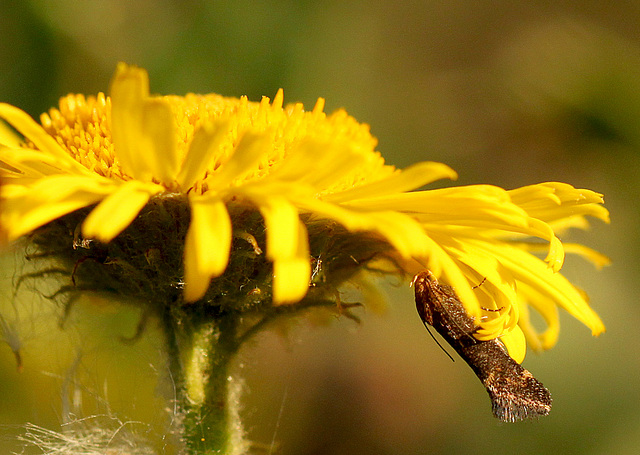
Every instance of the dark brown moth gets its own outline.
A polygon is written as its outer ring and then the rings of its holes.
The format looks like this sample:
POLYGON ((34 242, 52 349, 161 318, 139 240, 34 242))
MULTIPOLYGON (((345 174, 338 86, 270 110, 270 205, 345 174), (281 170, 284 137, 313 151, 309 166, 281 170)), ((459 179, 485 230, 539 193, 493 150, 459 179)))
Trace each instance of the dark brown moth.
POLYGON ((505 422, 514 422, 525 419, 548 415, 552 402, 550 392, 528 371, 509 356, 504 346, 499 340, 479 341, 472 334, 478 329, 473 318, 468 315, 452 287, 440 283, 430 271, 426 270, 416 275, 414 279, 416 305, 418 312, 424 323, 433 326, 436 330, 472 369, 485 387, 491 399, 494 416, 505 422))

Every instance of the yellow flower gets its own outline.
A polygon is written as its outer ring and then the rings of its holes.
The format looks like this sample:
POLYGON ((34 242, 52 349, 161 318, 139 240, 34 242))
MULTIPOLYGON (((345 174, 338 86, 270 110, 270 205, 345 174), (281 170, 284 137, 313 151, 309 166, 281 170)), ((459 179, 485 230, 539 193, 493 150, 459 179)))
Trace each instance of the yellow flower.
MULTIPOLYGON (((16 107, 0 103, 0 116, 23 136, 24 140, 4 125, 0 130, 0 170, 2 178, 0 224, 11 242, 72 213, 83 213, 79 232, 74 232, 74 249, 82 239, 107 244, 144 217, 144 208, 155 201, 174 199, 188 207, 188 228, 184 237, 183 270, 184 300, 201 300, 216 280, 223 279, 237 241, 247 240, 254 248, 246 254, 261 255, 256 226, 263 226, 267 260, 272 264, 272 302, 280 304, 299 302, 319 280, 316 267, 324 261, 327 273, 334 267, 333 283, 351 278, 363 265, 373 269, 374 260, 386 259, 396 271, 412 274, 425 267, 454 287, 470 314, 480 322, 479 339, 502 337, 516 360, 524 357, 525 338, 534 349, 553 346, 558 334, 558 306, 563 308, 599 335, 605 328, 582 294, 558 272, 563 265, 565 249, 555 233, 570 227, 585 227, 587 215, 609 220, 600 194, 559 183, 546 183, 508 191, 494 186, 482 185, 414 191, 441 178, 456 179, 456 172, 441 163, 423 162, 400 171, 385 164, 368 129, 341 110, 327 116, 322 98, 309 113, 299 103, 284 107, 282 90, 271 101, 265 97, 258 103, 215 95, 150 96, 146 71, 120 63, 112 82, 109 97, 70 95, 61 99, 59 108, 41 116, 41 126, 16 107), (549 328, 539 335, 528 322, 529 305, 541 314, 549 328), (543 260, 532 254, 543 247, 548 252, 543 260), (251 212, 259 213, 262 225, 251 218, 251 212), (335 254, 322 257, 326 244, 335 254)), ((572 244, 566 251, 578 253, 602 265, 606 259, 585 247, 572 244)), ((148 263, 167 253, 149 247, 143 251, 148 263)))

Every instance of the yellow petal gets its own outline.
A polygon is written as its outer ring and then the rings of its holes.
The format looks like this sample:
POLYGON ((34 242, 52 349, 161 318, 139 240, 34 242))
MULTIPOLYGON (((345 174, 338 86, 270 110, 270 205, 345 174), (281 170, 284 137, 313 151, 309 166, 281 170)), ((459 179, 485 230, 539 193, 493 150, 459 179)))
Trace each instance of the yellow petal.
POLYGON ((487 250, 492 252, 504 266, 508 268, 517 280, 533 288, 536 292, 560 306, 592 330, 593 336, 604 332, 605 328, 599 317, 589 306, 583 295, 563 276, 559 273, 555 273, 544 266, 543 262, 526 251, 514 247, 486 244, 487 250))
POLYGON ((519 325, 524 333, 530 346, 537 351, 549 349, 555 345, 559 337, 560 325, 558 307, 554 301, 543 295, 533 288, 521 282, 518 287, 519 293, 518 306, 521 308, 519 325), (547 326, 545 330, 541 333, 536 330, 531 323, 529 313, 529 306, 536 310, 544 320, 547 326))
POLYGON ((226 189, 235 179, 240 179, 250 172, 254 171, 256 166, 265 155, 265 152, 268 148, 270 141, 269 133, 262 133, 246 132, 240 141, 233 154, 229 159, 217 172, 212 174, 206 179, 206 183, 210 191, 226 189))
POLYGON ((136 145, 141 112, 142 100, 148 93, 148 81, 143 70, 134 71, 124 64, 119 64, 110 89, 110 96, 112 100, 111 120, 112 128, 112 136, 116 155, 125 173, 140 180, 148 180, 152 177, 149 169, 144 169, 139 162, 138 149, 136 145))
POLYGON ((552 185, 534 184, 510 190, 508 192, 513 203, 530 210, 541 207, 546 207, 551 204, 560 205, 562 201, 559 196, 555 194, 556 192, 552 185))
POLYGON ((604 203, 602 194, 586 189, 577 189, 565 183, 555 182, 548 182, 540 184, 532 185, 508 191, 512 201, 526 210, 529 215, 546 222, 554 222, 569 217, 579 215, 589 215, 609 223, 609 212, 600 204, 604 203))
POLYGON ((284 197, 278 196, 267 196, 255 194, 247 194, 257 206, 264 219, 266 228, 267 256, 273 263, 273 300, 275 304, 293 303, 300 300, 307 292, 311 275, 311 268, 309 255, 308 236, 304 224, 300 221, 296 207, 284 197))
POLYGON ((57 218, 94 203, 102 199, 113 190, 114 185, 105 179, 66 175, 62 176, 57 175, 37 180, 32 186, 24 187, 20 185, 5 185, 1 192, 3 200, 0 222, 7 232, 9 240, 13 240, 57 218))
POLYGON ((110 241, 126 228, 135 218, 148 201, 151 196, 162 191, 163 187, 153 184, 147 184, 133 180, 122 184, 110 195, 101 202, 97 207, 92 210, 83 223, 82 232, 87 238, 95 238, 105 243, 110 241))
POLYGON ((424 256, 428 253, 427 242, 427 236, 418 222, 411 217, 402 213, 392 211, 376 212, 369 212, 352 210, 311 198, 304 198, 292 193, 290 197, 298 207, 304 210, 336 221, 352 232, 368 231, 379 234, 390 243, 405 258, 412 256, 424 256))
POLYGON ((199 129, 195 133, 186 156, 182 164, 181 169, 177 177, 178 183, 183 190, 186 191, 193 186, 196 180, 204 178, 206 172, 216 155, 220 146, 228 131, 229 126, 229 122, 217 122, 209 124, 205 124, 199 129))
POLYGON ((0 121, 0 145, 3 145, 13 147, 20 147, 22 144, 22 138, 15 133, 5 122, 0 121))
POLYGON ((468 311, 472 308, 475 316, 479 315, 477 303, 468 300, 469 293, 483 297, 482 305, 487 309, 499 309, 499 312, 489 312, 490 319, 482 318, 479 331, 474 335, 477 339, 484 340, 494 339, 505 330, 510 330, 517 321, 517 316, 511 311, 512 303, 516 300, 515 281, 509 271, 492 255, 468 242, 460 242, 457 238, 453 238, 445 233, 432 233, 431 238, 453 262, 453 266, 459 269, 465 278, 464 282, 459 281, 454 285, 452 281, 448 282, 456 287, 456 292, 468 311), (470 282, 474 289, 470 290, 470 282), (515 316, 515 320, 510 319, 515 316))
POLYGON ((443 178, 457 179, 457 173, 449 167, 441 163, 431 162, 421 162, 413 165, 382 180, 325 196, 323 200, 333 203, 341 203, 361 199, 367 199, 389 195, 397 196, 398 194, 418 188, 443 178))
POLYGON ((575 254, 584 258, 593 263, 598 269, 611 264, 611 259, 605 255, 602 254, 584 245, 579 244, 575 243, 563 243, 564 250, 568 253, 575 254))
POLYGON ((4 119, 29 140, 41 151, 50 155, 57 160, 58 167, 65 170, 69 173, 73 173, 79 175, 88 175, 89 171, 75 160, 38 124, 25 112, 15 107, 5 103, 0 103, 0 118, 4 119))
POLYGON ((589 229, 590 225, 589 220, 585 216, 581 215, 577 215, 573 216, 570 216, 556 220, 547 222, 552 228, 557 235, 561 235, 565 233, 571 229, 578 229, 585 230, 589 229))
POLYGON ((138 180, 148 182, 154 178, 169 187, 178 171, 174 119, 169 103, 162 99, 149 97, 149 84, 147 71, 121 63, 117 68, 116 73, 112 81, 110 92, 112 102, 111 117, 113 144, 115 152, 125 173, 138 180))
POLYGON ((420 268, 429 270, 437 277, 439 281, 452 287, 460 300, 463 304, 467 313, 477 321, 480 321, 480 307, 478 299, 470 284, 468 279, 463 272, 455 257, 451 256, 442 245, 439 239, 427 237, 427 244, 428 254, 422 257, 415 258, 421 266, 420 268))
POLYGON ((297 210, 294 205, 288 202, 284 197, 272 196, 261 200, 256 197, 254 199, 265 221, 267 249, 266 254, 267 258, 273 261, 280 260, 290 260, 297 256, 299 249, 299 241, 298 237, 299 231, 299 218, 297 210))
POLYGON ((411 256, 424 256, 427 252, 426 242, 427 236, 422 227, 416 220, 409 216, 402 213, 390 211, 384 211, 380 212, 374 212, 365 214, 361 214, 362 220, 365 225, 370 221, 372 224, 366 229, 379 234, 392 244, 399 254, 407 258, 411 256))
POLYGON ((311 273, 311 267, 309 256, 308 235, 305 227, 302 222, 298 222, 297 245, 297 250, 294 257, 290 259, 281 259, 277 258, 274 260, 273 283, 273 303, 277 305, 298 302, 305 296, 308 290, 311 273))
MULTIPOLYGON (((140 131, 145 138, 150 144, 150 153, 146 156, 142 157, 151 170, 152 175, 158 181, 169 187, 175 179, 178 172, 178 158, 176 146, 176 135, 174 121, 174 115, 168 103, 162 99, 148 99, 144 102, 142 119, 140 131)), ((143 153, 142 150, 137 153, 143 153)))
MULTIPOLYGON (((605 255, 582 244, 562 242, 562 246, 566 254, 575 254, 589 261, 595 265, 595 267, 599 269, 603 267, 611 264, 611 259, 605 255)), ((548 248, 544 245, 536 243, 529 243, 523 242, 521 243, 513 243, 521 246, 530 252, 539 252, 548 248)))
POLYGON ((562 268, 564 261, 564 249, 561 241, 557 238, 549 225, 544 222, 534 218, 529 218, 529 225, 531 232, 535 232, 535 235, 549 242, 549 250, 545 260, 549 266, 554 272, 558 272, 562 268))
MULTIPOLYGON (((462 239, 469 237, 486 240, 492 237, 498 240, 504 239, 508 240, 515 234, 522 234, 526 236, 542 238, 548 242, 548 253, 545 260, 554 271, 560 270, 564 262, 565 253, 561 241, 557 238, 549 225, 539 220, 527 216, 521 217, 515 216, 509 220, 502 222, 498 219, 490 219, 494 215, 488 212, 481 213, 477 212, 467 218, 448 219, 448 215, 442 220, 437 220, 434 215, 431 220, 420 214, 416 216, 423 224, 426 231, 430 233, 438 232, 462 239), (464 229, 455 229, 456 225, 464 229)), ((501 218, 502 214, 497 216, 501 218)))
POLYGON ((62 173, 67 174, 67 171, 61 168, 59 160, 55 157, 42 151, 19 147, 17 148, 0 145, 0 161, 21 172, 10 171, 6 169, 0 169, 2 174, 15 178, 23 178, 28 179, 41 178, 45 176, 62 173))
POLYGON ((510 202, 507 192, 500 188, 488 185, 475 185, 471 186, 447 188, 406 193, 344 202, 345 206, 369 210, 396 210, 414 214, 423 222, 454 223, 458 220, 490 221, 515 225, 526 226, 528 217, 526 212, 510 202))
POLYGON ((191 208, 191 220, 185 243, 185 256, 184 260, 185 280, 184 299, 189 302, 196 301, 204 296, 209 286, 211 278, 218 276, 223 273, 228 263, 232 238, 232 229, 231 220, 224 202, 218 198, 191 196, 189 200, 191 208))
POLYGON ((535 351, 539 352, 543 349, 541 345, 539 336, 536 328, 532 325, 530 317, 530 312, 527 304, 522 299, 518 299, 520 300, 516 303, 521 306, 520 317, 518 324, 522 331, 525 337, 528 346, 535 351))
POLYGON ((524 360, 526 353, 526 341, 525 336, 523 332, 520 328, 516 326, 513 330, 506 334, 500 337, 500 341, 504 344, 507 349, 509 356, 513 358, 516 362, 520 363, 524 360))
POLYGON ((369 160, 377 158, 374 154, 364 154, 360 151, 342 142, 322 141, 315 139, 303 139, 271 172, 266 179, 270 181, 277 180, 288 182, 300 182, 321 189, 330 188, 332 184, 349 174, 359 167, 366 167, 369 160))

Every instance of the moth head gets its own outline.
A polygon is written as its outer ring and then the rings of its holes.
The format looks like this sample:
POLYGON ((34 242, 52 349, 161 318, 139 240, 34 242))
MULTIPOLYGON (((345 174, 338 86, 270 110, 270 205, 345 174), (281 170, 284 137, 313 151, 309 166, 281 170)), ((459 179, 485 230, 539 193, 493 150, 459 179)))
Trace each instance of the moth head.
POLYGON ((415 297, 417 310, 422 320, 432 326, 434 321, 433 314, 433 307, 439 305, 438 294, 440 292, 437 278, 428 270, 423 270, 414 277, 413 283, 415 290, 415 297))

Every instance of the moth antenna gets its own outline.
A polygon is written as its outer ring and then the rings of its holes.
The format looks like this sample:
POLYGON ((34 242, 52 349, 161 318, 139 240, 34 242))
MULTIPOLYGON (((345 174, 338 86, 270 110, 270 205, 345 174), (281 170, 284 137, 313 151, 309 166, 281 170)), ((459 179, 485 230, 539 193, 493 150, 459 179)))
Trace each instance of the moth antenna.
POLYGON ((480 283, 472 287, 472 289, 476 289, 483 285, 487 279, 487 277, 485 276, 480 283))
POLYGON ((452 362, 455 362, 455 360, 446 350, 439 342, 436 337, 432 334, 427 323, 424 320, 423 323, 429 334, 436 343, 445 354, 450 358, 452 362))

